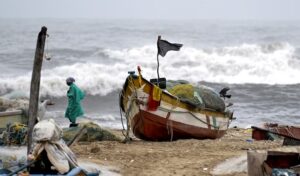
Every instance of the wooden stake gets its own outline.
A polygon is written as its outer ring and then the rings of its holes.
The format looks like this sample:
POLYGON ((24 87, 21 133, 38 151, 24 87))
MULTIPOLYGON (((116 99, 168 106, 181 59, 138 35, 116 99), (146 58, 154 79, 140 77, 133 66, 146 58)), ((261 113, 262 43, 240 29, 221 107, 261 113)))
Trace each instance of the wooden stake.
POLYGON ((28 114, 29 118, 28 125, 28 142, 27 151, 28 155, 31 150, 32 140, 32 132, 33 128, 36 123, 37 119, 38 107, 39 101, 39 97, 40 81, 42 64, 44 53, 45 42, 47 33, 47 29, 44 25, 38 35, 36 48, 32 74, 31 81, 30 93, 29 110, 28 114))
POLYGON ((157 52, 157 77, 158 77, 157 81, 157 85, 159 85, 159 77, 160 79, 159 72, 159 54, 157 52))

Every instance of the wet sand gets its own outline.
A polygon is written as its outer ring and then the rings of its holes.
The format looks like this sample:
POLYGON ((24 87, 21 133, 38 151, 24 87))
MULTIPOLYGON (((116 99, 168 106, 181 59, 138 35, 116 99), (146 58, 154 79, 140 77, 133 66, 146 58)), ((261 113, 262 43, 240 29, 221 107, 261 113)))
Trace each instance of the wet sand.
MULTIPOLYGON (((271 141, 251 141, 251 130, 240 129, 232 128, 234 129, 229 129, 226 135, 220 139, 214 140, 197 140, 193 139, 183 140, 179 140, 171 142, 155 142, 143 141, 135 138, 130 142, 125 144, 117 141, 102 141, 90 143, 85 142, 81 142, 73 146, 72 149, 80 159, 87 160, 110 168, 110 171, 126 176, 130 176, 134 175, 138 176, 143 175, 183 175, 190 176, 195 175, 200 176, 212 175, 211 173, 216 165, 217 165, 229 158, 242 156, 246 154, 247 150, 275 148, 281 146, 283 140, 271 141)), ((248 174, 245 171, 241 172, 228 175, 245 176, 248 174)), ((115 130, 111 131, 121 137, 123 136, 120 131, 115 130)))

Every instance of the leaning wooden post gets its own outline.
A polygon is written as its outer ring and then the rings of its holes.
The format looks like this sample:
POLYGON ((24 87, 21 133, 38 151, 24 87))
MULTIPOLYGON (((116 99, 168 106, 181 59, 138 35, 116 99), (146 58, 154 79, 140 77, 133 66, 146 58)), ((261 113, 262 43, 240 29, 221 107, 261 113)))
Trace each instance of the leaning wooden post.
POLYGON ((47 29, 44 25, 38 35, 36 48, 32 74, 31 81, 30 94, 29 109, 28 114, 29 118, 28 125, 28 142, 27 151, 28 155, 31 149, 32 141, 32 131, 35 124, 37 120, 38 107, 39 101, 39 95, 40 81, 42 64, 44 53, 44 49, 47 32, 47 29))

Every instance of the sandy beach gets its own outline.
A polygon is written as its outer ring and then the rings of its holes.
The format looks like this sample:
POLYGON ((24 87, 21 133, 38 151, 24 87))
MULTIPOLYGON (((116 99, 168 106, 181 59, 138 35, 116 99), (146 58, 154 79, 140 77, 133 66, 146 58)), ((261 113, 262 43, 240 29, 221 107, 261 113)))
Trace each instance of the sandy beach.
MULTIPOLYGON (((90 143, 84 142, 77 143, 76 145, 72 146, 72 149, 76 154, 79 159, 93 162, 101 165, 111 167, 110 171, 126 176, 137 175, 193 175, 202 175, 200 176, 212 175, 214 167, 230 158, 235 157, 245 156, 248 150, 275 148, 281 146, 282 142, 281 140, 273 141, 253 141, 251 138, 251 130, 245 129, 232 128, 228 130, 227 134, 220 139, 214 140, 197 140, 193 139, 183 140, 179 140, 171 142, 157 142, 143 141, 135 138, 129 143, 123 143, 115 141, 102 141, 90 143)), ((231 175, 242 176, 247 175, 245 168, 243 171, 232 173, 226 175, 231 175)), ((112 132, 122 138, 121 131, 113 130, 112 132)))

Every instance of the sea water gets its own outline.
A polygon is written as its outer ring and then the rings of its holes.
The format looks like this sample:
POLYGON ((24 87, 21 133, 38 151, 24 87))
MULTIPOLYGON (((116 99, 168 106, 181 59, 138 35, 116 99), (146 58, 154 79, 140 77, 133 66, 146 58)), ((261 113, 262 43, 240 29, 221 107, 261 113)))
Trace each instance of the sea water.
POLYGON ((105 127, 118 129, 122 128, 118 100, 120 91, 129 71, 136 71, 137 66, 141 66, 143 76, 148 79, 157 77, 156 72, 157 65, 156 58, 157 49, 156 44, 158 34, 170 42, 183 43, 182 49, 177 52, 171 51, 164 58, 160 57, 160 76, 171 80, 184 79, 196 85, 204 85, 212 87, 218 92, 224 87, 229 87, 232 98, 225 101, 235 103, 231 108, 234 112, 236 119, 230 126, 248 127, 268 122, 295 125, 299 124, 300 91, 300 21, 230 21, 208 20, 165 21, 153 20, 111 20, 89 19, 0 19, 0 95, 12 98, 29 96, 31 74, 36 44, 37 35, 43 25, 47 26, 49 36, 46 40, 45 53, 52 57, 50 61, 44 60, 43 65, 40 91, 41 99, 52 99, 55 105, 48 108, 47 116, 57 119, 62 125, 68 126, 68 120, 63 117, 67 102, 66 95, 68 87, 65 83, 65 79, 70 76, 76 79, 76 83, 87 95, 82 103, 85 111, 85 118, 90 119, 105 127))

